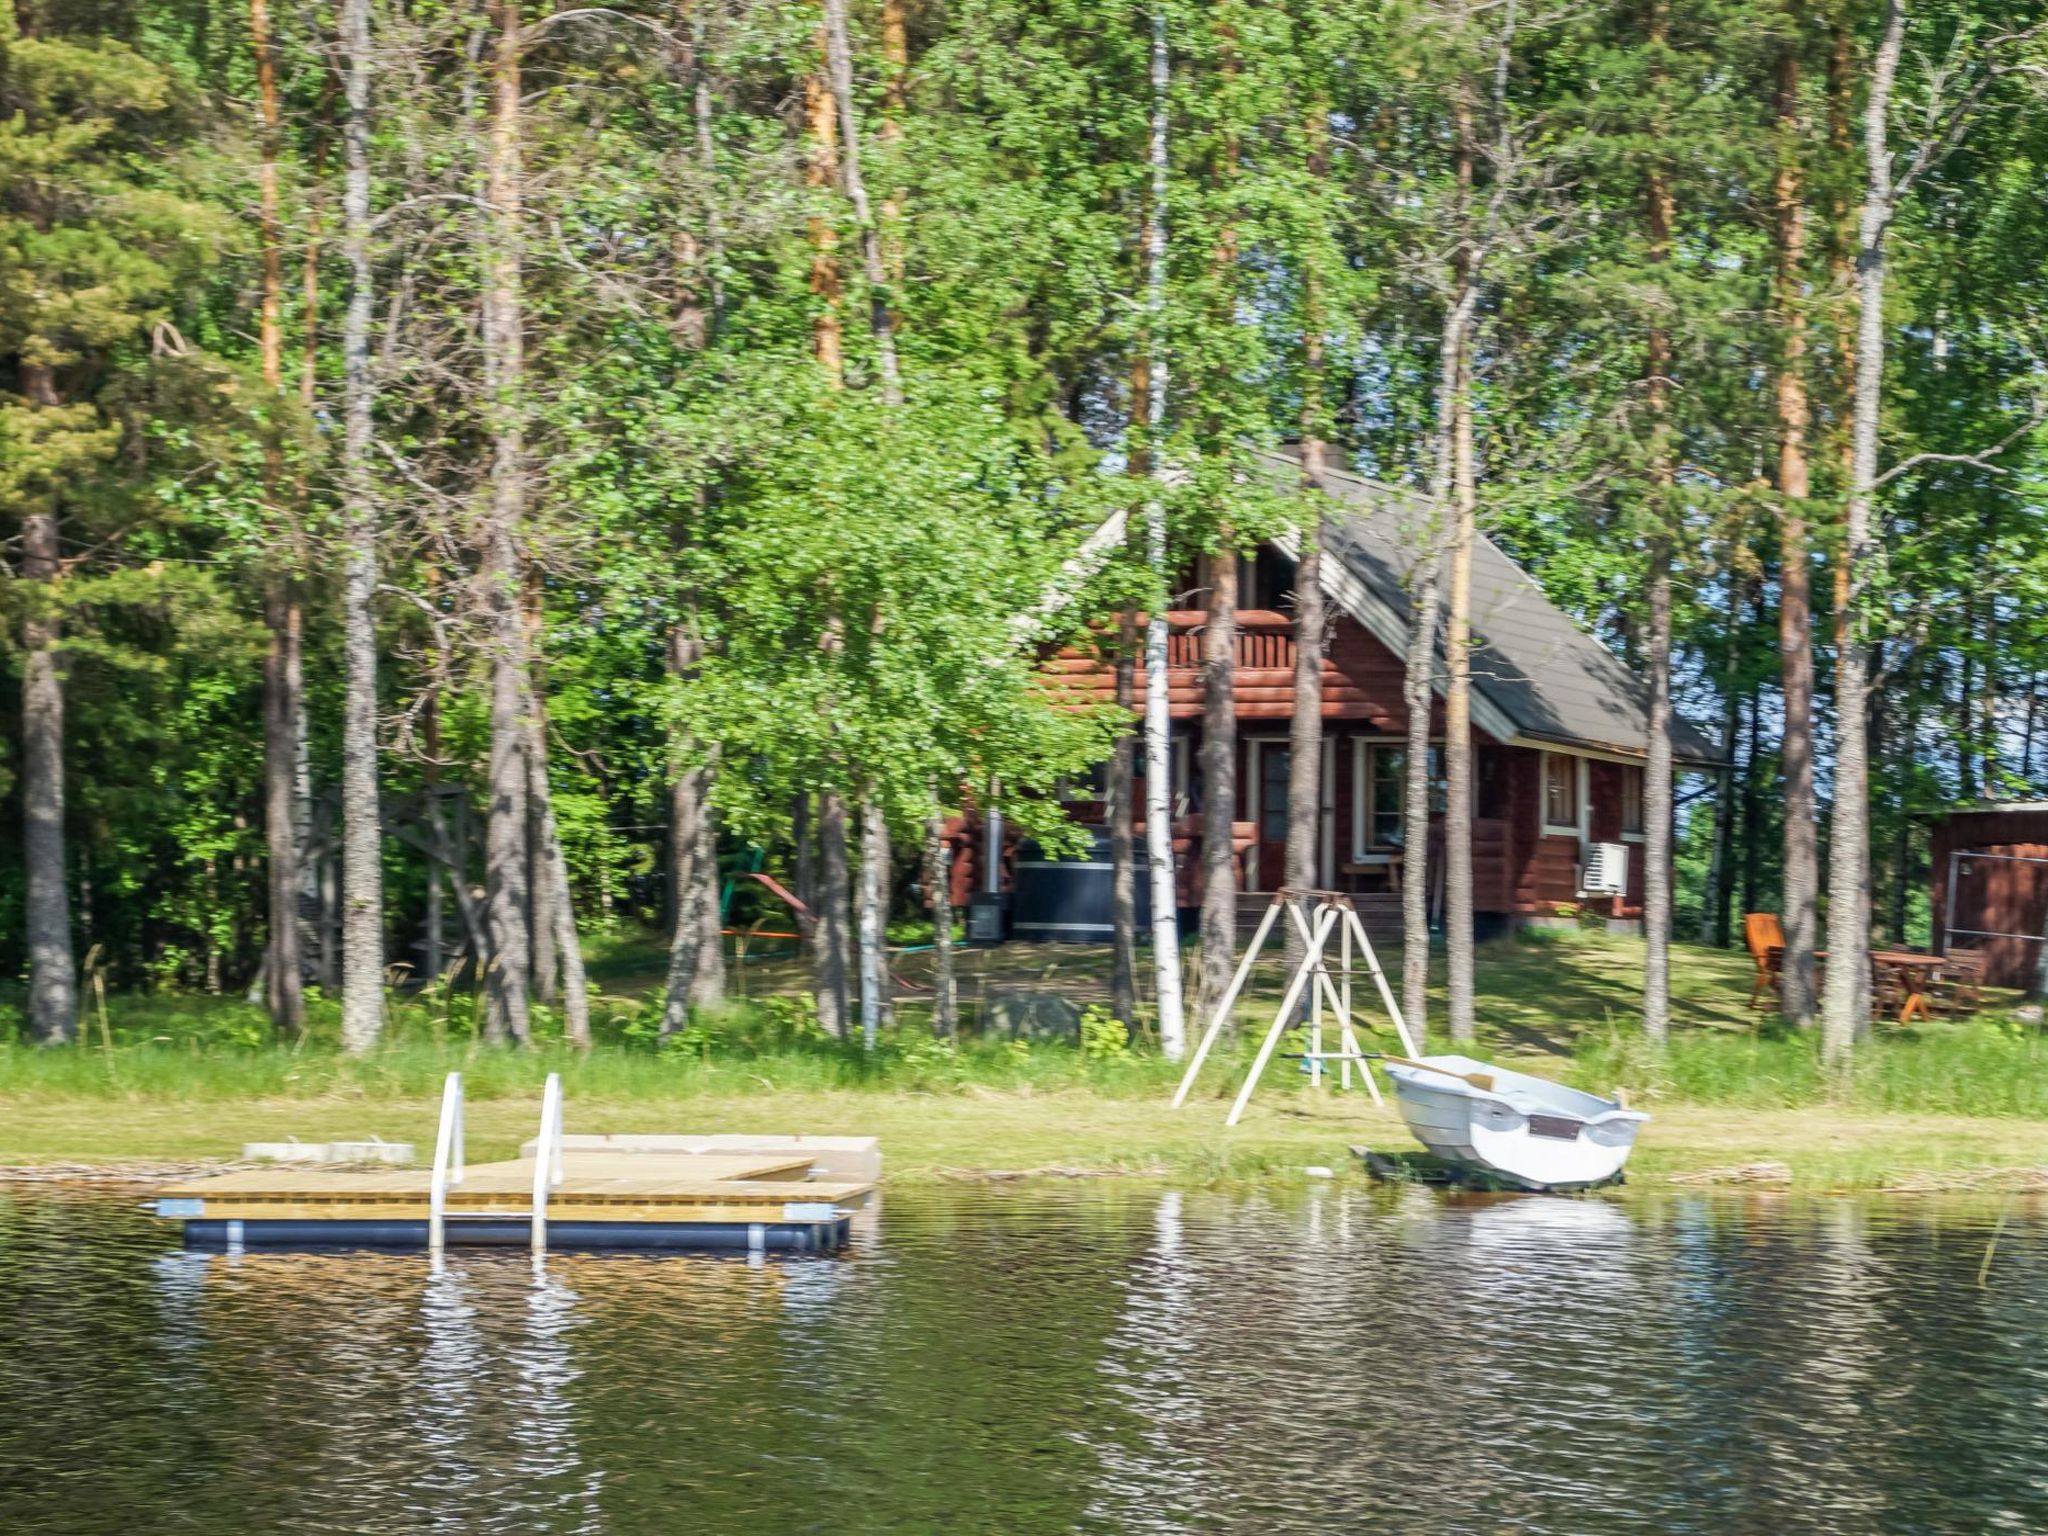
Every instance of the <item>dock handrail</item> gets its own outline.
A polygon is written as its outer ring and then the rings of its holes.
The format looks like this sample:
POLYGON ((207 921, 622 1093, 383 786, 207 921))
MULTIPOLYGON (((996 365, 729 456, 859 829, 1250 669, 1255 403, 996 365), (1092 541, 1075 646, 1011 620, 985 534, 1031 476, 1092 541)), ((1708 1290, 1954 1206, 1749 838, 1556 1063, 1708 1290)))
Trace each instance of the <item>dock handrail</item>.
POLYGON ((447 1189, 463 1182, 465 1157, 464 1100, 461 1073, 449 1072, 445 1080, 430 1186, 429 1247, 431 1253, 439 1254, 445 1246, 445 1214, 447 1189))
POLYGON ((535 1146, 535 1161, 531 1203, 531 1234, 532 1252, 537 1257, 544 1256, 547 1246, 547 1208, 551 1188, 563 1180, 562 1111, 562 1087, 559 1073, 550 1073, 546 1079, 539 1131, 535 1146))

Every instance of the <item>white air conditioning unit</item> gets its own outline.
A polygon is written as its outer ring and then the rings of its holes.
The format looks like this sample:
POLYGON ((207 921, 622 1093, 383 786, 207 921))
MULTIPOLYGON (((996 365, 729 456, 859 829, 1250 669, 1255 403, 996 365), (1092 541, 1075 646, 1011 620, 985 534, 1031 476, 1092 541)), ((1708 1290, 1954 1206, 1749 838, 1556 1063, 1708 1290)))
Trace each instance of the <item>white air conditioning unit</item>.
POLYGON ((1619 842, 1597 842, 1588 845, 1582 871, 1579 894, 1583 896, 1625 896, 1627 886, 1629 846, 1619 842))

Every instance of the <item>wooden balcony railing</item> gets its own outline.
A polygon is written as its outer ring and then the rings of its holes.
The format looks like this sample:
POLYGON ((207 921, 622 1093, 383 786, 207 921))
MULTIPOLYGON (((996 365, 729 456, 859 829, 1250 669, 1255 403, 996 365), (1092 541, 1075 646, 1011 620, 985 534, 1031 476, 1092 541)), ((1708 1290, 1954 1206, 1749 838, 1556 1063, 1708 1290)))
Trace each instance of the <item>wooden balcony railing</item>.
MULTIPOLYGON (((1290 616, 1270 610, 1243 610, 1239 612, 1234 659, 1239 670, 1293 671, 1296 660, 1296 648, 1290 616)), ((1169 613, 1168 659, 1170 668, 1199 668, 1203 663, 1202 653, 1208 616, 1203 610, 1177 610, 1169 613)))

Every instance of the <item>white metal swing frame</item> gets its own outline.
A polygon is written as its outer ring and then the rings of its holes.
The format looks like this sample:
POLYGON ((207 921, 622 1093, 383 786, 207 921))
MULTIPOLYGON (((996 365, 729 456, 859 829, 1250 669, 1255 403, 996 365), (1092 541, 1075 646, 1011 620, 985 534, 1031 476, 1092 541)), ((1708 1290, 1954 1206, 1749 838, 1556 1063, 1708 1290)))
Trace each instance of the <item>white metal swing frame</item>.
POLYGON ((1322 1086, 1325 1061, 1339 1062, 1341 1086, 1349 1089, 1351 1067, 1356 1062, 1375 1104, 1383 1101, 1352 1024, 1354 948, 1370 974, 1406 1055, 1418 1054, 1398 1004, 1349 897, 1342 892, 1276 890, 1237 967, 1231 983, 1217 1003, 1171 1102, 1174 1108, 1182 1107, 1211 1049, 1222 1032, 1284 908, 1304 941, 1305 949, 1224 1123, 1235 1126, 1307 992, 1309 1004, 1309 1050, 1304 1053, 1314 1085, 1322 1086), (1324 1005, 1335 1021, 1341 1050, 1324 1051, 1324 1005), (1338 966, 1334 985, 1328 955, 1333 931, 1338 938, 1338 966))

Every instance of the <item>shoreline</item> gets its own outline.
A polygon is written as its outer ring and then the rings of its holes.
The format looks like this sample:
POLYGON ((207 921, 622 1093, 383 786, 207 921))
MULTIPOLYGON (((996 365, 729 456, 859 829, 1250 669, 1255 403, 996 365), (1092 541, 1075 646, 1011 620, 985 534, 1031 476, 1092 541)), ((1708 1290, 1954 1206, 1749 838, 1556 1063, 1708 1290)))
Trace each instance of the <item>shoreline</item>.
MULTIPOLYGON (((881 1139, 886 1181, 899 1187, 1109 1179, 1201 1185, 1303 1177, 1305 1167, 1328 1167, 1342 1183, 1369 1179, 1353 1148, 1404 1154, 1415 1146, 1393 1109, 1376 1110, 1360 1097, 1277 1096, 1256 1106, 1239 1128, 1224 1130, 1221 1104, 1198 1100, 1177 1113, 1160 1100, 1087 1092, 933 1094, 886 1090, 825 1091, 571 1102, 570 1128, 581 1132, 722 1131, 873 1135, 881 1139)), ((1627 1188, 1690 1192, 1733 1190, 1902 1195, 2048 1192, 2048 1120, 1873 1112, 1825 1107, 1765 1110, 1652 1103, 1652 1118, 1629 1165, 1627 1188)), ((141 1185, 237 1164, 243 1142, 297 1137, 305 1141, 378 1137, 431 1149, 437 1105, 424 1099, 347 1096, 180 1103, 42 1098, 0 1100, 0 1184, 141 1185)), ((510 1154, 531 1132, 535 1107, 523 1097, 479 1100, 469 1106, 468 1139, 472 1161, 510 1154)))

